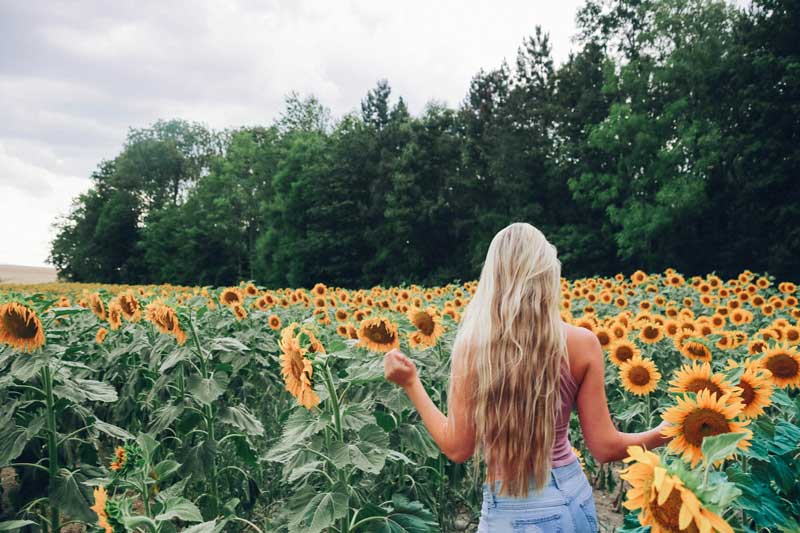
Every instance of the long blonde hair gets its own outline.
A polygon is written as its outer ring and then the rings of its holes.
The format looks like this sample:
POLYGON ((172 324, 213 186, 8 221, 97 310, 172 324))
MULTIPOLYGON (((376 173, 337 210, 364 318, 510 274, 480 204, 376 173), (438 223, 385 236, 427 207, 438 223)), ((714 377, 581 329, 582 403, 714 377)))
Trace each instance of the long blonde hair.
POLYGON ((464 368, 474 377, 476 387, 471 401, 476 433, 476 451, 487 463, 487 483, 492 485, 502 471, 501 494, 521 497, 528 493, 531 477, 538 492, 548 483, 551 467, 551 455, 555 440, 556 415, 561 405, 560 381, 563 365, 569 365, 559 305, 561 285, 561 267, 555 248, 538 229, 528 223, 513 223, 497 233, 491 242, 475 292, 466 308, 454 342, 453 365, 464 368))

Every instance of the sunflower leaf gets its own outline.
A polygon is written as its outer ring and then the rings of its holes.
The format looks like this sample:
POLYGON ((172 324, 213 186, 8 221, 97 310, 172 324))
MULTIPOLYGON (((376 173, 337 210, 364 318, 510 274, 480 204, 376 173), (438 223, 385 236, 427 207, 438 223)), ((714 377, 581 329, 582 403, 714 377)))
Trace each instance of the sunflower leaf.
POLYGON ((701 448, 704 459, 707 465, 726 458, 737 451, 737 447, 741 440, 747 437, 747 433, 742 432, 740 433, 725 433, 713 436, 708 436, 703 438, 701 448))

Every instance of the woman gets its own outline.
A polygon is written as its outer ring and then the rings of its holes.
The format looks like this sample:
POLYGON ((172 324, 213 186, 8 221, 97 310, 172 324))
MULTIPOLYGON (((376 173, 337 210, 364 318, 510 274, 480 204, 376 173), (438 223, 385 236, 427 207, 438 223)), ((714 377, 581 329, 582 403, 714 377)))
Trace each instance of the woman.
POLYGON ((597 532, 597 518, 591 488, 568 441, 569 416, 573 406, 577 408, 586 446, 593 457, 600 462, 618 461, 627 456, 626 447, 639 444, 651 450, 668 442, 659 432, 663 425, 649 431, 629 434, 617 431, 610 417, 604 386, 604 356, 598 340, 592 332, 563 322, 560 315, 560 264, 555 249, 539 230, 527 223, 514 223, 500 231, 491 242, 477 288, 464 314, 453 345, 447 416, 435 406, 421 383, 414 362, 396 349, 385 354, 385 377, 404 388, 438 447, 454 462, 465 462, 476 450, 488 466, 478 532, 597 532))

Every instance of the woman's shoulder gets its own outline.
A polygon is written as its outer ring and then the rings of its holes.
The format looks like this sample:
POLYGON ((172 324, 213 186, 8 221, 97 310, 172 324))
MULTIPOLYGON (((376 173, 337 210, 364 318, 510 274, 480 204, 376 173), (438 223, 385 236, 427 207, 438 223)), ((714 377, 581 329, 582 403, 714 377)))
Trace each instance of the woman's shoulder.
POLYGON ((591 362, 592 355, 600 345, 598 339, 594 333, 588 329, 563 322, 570 365, 570 372, 575 382, 580 386, 588 369, 591 362))

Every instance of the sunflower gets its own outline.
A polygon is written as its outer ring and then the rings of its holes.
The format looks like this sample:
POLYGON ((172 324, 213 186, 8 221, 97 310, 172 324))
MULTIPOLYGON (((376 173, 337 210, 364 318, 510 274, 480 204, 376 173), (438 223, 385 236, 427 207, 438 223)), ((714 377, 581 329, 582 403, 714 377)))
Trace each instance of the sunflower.
POLYGON ((626 361, 641 354, 639 349, 633 342, 626 340, 615 340, 609 347, 609 359, 617 366, 619 366, 626 361))
POLYGON ((620 378, 625 389, 635 395, 643 395, 651 393, 656 389, 661 376, 656 366, 652 360, 647 359, 637 356, 624 361, 620 366, 620 378))
POLYGON ((654 323, 648 323, 641 328, 638 336, 641 341, 648 344, 653 344, 659 341, 664 337, 664 333, 662 328, 658 324, 654 323))
POLYGON ((585 462, 583 458, 582 453, 577 448, 573 447, 572 448, 573 453, 577 456, 577 457, 581 466, 581 468, 585 470, 585 462))
POLYGON ((674 424, 661 430, 663 435, 674 437, 668 444, 669 450, 676 454, 682 454, 682 458, 694 468, 703 456, 701 446, 704 437, 728 433, 745 432, 749 435, 740 441, 738 447, 744 449, 750 446, 752 432, 744 429, 751 421, 738 422, 733 420, 742 413, 743 404, 739 396, 733 397, 729 394, 718 397, 706 388, 698 392, 695 398, 685 395, 677 398, 677 404, 669 408, 663 415, 663 419, 674 424))
POLYGON ((274 314, 271 314, 268 320, 269 326, 271 329, 276 330, 280 329, 282 324, 281 321, 280 317, 274 314))
POLYGON ((762 358, 757 361, 758 367, 771 371, 771 379, 774 385, 780 388, 785 388, 790 387, 794 388, 800 386, 800 355, 796 346, 790 346, 786 344, 783 344, 767 349, 763 352, 762 358))
POLYGON ((122 311, 116 299, 109 304, 107 319, 108 319, 109 325, 112 330, 118 330, 122 323, 122 311))
POLYGON ((250 283, 244 289, 244 293, 248 296, 252 297, 258 295, 258 289, 254 284, 250 283))
POLYGON ((241 305, 236 305, 231 308, 237 320, 242 320, 248 316, 248 314, 245 308, 241 305))
POLYGON ((721 517, 705 507, 695 493, 685 485, 680 477, 669 473, 661 462, 658 455, 639 446, 627 447, 628 457, 622 460, 626 463, 636 462, 620 472, 620 477, 630 483, 632 487, 626 491, 626 500, 623 505, 630 510, 640 509, 639 520, 641 525, 650 526, 651 533, 674 533, 679 531, 694 532, 701 531, 708 532, 733 533, 731 526, 721 517))
POLYGON ((89 307, 93 314, 94 314, 101 320, 106 320, 106 311, 105 306, 98 292, 90 295, 89 302, 89 307))
POLYGON ((100 327, 96 334, 95 341, 98 345, 99 344, 103 343, 108 333, 107 329, 103 327, 100 327))
POLYGON ((706 362, 700 363, 694 360, 691 365, 687 364, 683 365, 676 374, 674 379, 668 383, 672 386, 668 390, 675 393, 684 393, 688 392, 697 393, 703 390, 707 390, 711 393, 716 394, 717 398, 727 394, 732 396, 741 391, 736 391, 732 385, 725 380, 725 376, 720 373, 712 373, 711 367, 710 363, 706 362))
POLYGON ((220 303, 227 306, 241 305, 243 298, 241 290, 235 287, 230 287, 223 290, 220 295, 219 298, 220 303))
POLYGON ((281 371, 284 378, 286 388, 297 400, 299 404, 310 409, 320 404, 320 399, 313 389, 311 381, 313 374, 313 363, 305 357, 307 350, 301 347, 299 339, 293 335, 297 324, 294 323, 282 330, 279 345, 282 351, 281 359, 282 367, 281 371))
POLYGON ((124 447, 118 446, 115 450, 115 458, 110 465, 110 469, 116 472, 124 468, 126 461, 126 451, 124 447))
POLYGON ((9 302, 0 306, 0 343, 6 344, 18 350, 28 352, 42 347, 45 343, 45 337, 41 321, 34 310, 16 302, 9 302))
POLYGON ((178 317, 174 309, 160 302, 156 301, 149 304, 145 311, 145 319, 154 324, 159 331, 163 334, 173 335, 176 339, 179 345, 184 344, 187 337, 180 325, 178 317))
POLYGON ((381 352, 386 352, 399 347, 399 337, 396 325, 391 322, 388 318, 384 317, 376 317, 361 321, 358 336, 360 340, 357 345, 365 347, 370 350, 381 352))
POLYGON ((756 418, 764 413, 764 408, 771 404, 771 396, 773 392, 773 386, 770 380, 771 372, 752 363, 749 358, 740 364, 729 358, 727 368, 734 368, 743 367, 744 371, 741 376, 738 386, 742 391, 741 396, 744 406, 741 416, 748 418, 756 418))
POLYGON ((444 328, 441 324, 441 319, 434 307, 429 307, 425 310, 415 307, 411 307, 407 313, 408 318, 417 330, 411 334, 415 337, 415 343, 427 346, 434 346, 439 338, 444 332, 444 328))
POLYGON ((106 506, 108 499, 107 492, 103 486, 99 486, 94 489, 93 493, 95 502, 90 508, 92 510, 97 514, 99 527, 105 530, 105 533, 114 533, 114 529, 110 524, 108 520, 108 515, 106 511, 106 506))
MULTIPOLYGON (((680 346, 680 352, 689 359, 707 362, 711 361, 712 357, 710 349, 703 343, 695 341, 683 341, 680 346)), ((691 333, 687 338, 692 336, 691 333)))
POLYGON ((123 315, 128 321, 137 322, 141 319, 141 314, 140 305, 133 291, 129 289, 128 291, 119 295, 117 299, 120 309, 123 315))

